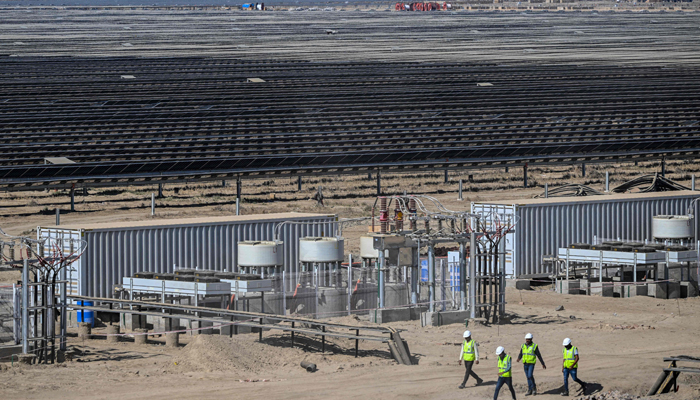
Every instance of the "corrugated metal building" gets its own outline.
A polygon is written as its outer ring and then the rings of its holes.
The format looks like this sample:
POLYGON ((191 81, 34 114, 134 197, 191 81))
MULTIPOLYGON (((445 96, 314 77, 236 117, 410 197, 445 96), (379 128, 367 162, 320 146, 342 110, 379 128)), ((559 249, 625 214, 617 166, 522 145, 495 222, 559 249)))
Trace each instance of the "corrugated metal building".
POLYGON ((337 215, 290 213, 272 214, 128 222, 71 226, 38 227, 38 238, 50 237, 57 238, 81 238, 87 242, 87 250, 71 267, 70 280, 73 294, 103 297, 112 297, 114 284, 120 284, 123 276, 130 276, 137 271, 173 272, 174 268, 194 268, 224 271, 235 271, 238 262, 237 243, 244 240, 273 240, 275 227, 281 222, 288 221, 306 222, 311 224, 285 224, 280 231, 280 238, 284 243, 284 259, 286 272, 297 272, 299 238, 309 236, 335 236, 337 215))
MULTIPOLYGON (((567 197, 498 201, 484 203, 472 202, 471 209, 472 213, 488 212, 497 213, 502 220, 514 215, 517 222, 513 232, 506 236, 506 246, 508 253, 506 264, 507 274, 516 277, 553 272, 541 263, 544 255, 556 254, 558 248, 577 242, 592 243, 594 236, 601 239, 651 240, 652 217, 656 215, 686 215, 693 200, 700 197, 700 192, 687 191, 605 195, 601 196, 567 197)), ((698 238, 698 218, 695 218, 695 237, 698 238)), ((693 213, 697 215, 699 205, 695 202, 693 213)))

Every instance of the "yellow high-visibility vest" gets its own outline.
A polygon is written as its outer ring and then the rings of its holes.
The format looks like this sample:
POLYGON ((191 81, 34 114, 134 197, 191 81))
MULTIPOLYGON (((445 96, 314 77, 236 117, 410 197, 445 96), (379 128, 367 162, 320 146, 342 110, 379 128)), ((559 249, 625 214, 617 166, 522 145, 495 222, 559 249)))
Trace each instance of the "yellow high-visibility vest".
POLYGON ((475 361, 476 357, 475 354, 475 348, 476 344, 472 338, 468 343, 465 339, 463 346, 463 359, 466 361, 475 361))
POLYGON ((537 344, 532 343, 529 347, 527 344, 523 344, 521 348, 522 350, 522 359, 523 363, 531 364, 535 364, 536 362, 535 350, 537 349, 537 344))
POLYGON ((577 351, 577 347, 573 346, 571 346, 571 348, 567 350, 568 349, 564 348, 563 351, 564 368, 570 369, 577 368, 577 363, 575 359, 575 354, 577 351))
POLYGON ((508 368, 511 358, 508 354, 502 359, 499 357, 498 361, 499 373, 501 377, 511 377, 511 370, 509 369, 508 368))

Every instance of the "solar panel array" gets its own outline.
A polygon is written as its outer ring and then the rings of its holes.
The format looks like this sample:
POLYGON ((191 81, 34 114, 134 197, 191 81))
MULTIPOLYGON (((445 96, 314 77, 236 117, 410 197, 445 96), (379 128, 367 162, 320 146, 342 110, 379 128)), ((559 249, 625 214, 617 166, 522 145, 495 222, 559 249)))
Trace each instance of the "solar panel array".
POLYGON ((525 163, 565 163, 696 155, 700 150, 700 69, 692 66, 658 67, 503 65, 449 63, 253 61, 201 58, 5 58, 0 58, 0 186, 13 190, 81 184, 98 185, 196 179, 224 179, 240 176, 358 172, 377 169, 402 170, 518 165, 525 163), (67 157, 76 164, 43 164, 45 157, 67 157), (261 78, 265 82, 251 83, 247 78, 261 78))

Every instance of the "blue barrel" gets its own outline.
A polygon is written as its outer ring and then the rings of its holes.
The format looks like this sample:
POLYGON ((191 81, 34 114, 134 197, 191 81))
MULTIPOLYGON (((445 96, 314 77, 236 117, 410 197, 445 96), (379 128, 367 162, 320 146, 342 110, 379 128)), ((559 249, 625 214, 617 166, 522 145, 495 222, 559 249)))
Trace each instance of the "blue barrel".
MULTIPOLYGON (((78 322, 90 323, 93 328, 94 326, 94 311, 90 310, 86 310, 78 309, 77 312, 77 318, 78 322)), ((77 305, 88 306, 93 306, 94 303, 91 301, 77 301, 77 305)))

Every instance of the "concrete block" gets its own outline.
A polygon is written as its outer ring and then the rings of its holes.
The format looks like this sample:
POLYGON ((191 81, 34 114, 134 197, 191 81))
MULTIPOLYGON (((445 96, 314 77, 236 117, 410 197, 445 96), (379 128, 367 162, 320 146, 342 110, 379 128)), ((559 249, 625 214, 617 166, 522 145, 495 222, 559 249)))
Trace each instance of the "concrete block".
POLYGON ((668 282, 667 288, 668 299, 675 299, 680 298, 680 293, 681 291, 680 286, 680 282, 668 282))
POLYGON ((697 283, 692 281, 688 281, 684 282, 681 282, 680 285, 681 294, 681 298, 684 298, 697 297, 699 292, 697 283))
POLYGON ((455 311, 433 312, 428 312, 422 313, 421 318, 421 326, 439 326, 453 324, 460 324, 464 325, 470 314, 468 310, 463 311, 455 311))
POLYGON ((653 297, 659 299, 668 299, 668 282, 649 282, 648 285, 648 296, 653 297))
POLYGON ((626 285, 622 287, 621 297, 627 298, 631 297, 642 296, 648 296, 648 287, 645 285, 626 285))
POLYGON ((378 323, 386 323, 400 321, 407 321, 411 319, 411 312, 410 308, 406 307, 400 307, 402 308, 381 309, 377 309, 371 310, 369 314, 371 322, 378 323))
POLYGON ((146 329, 148 324, 147 317, 143 315, 133 314, 124 314, 124 318, 122 319, 125 331, 132 331, 136 329, 146 329))
POLYGON ((614 290, 612 282, 590 282, 590 291, 591 295, 596 295, 604 297, 613 297, 614 290))
POLYGON ((556 284, 556 289, 558 293, 567 294, 581 294, 580 287, 580 281, 577 279, 573 280, 569 280, 561 279, 556 284))
POLYGON ((514 288, 518 290, 531 290, 531 284, 530 280, 510 279, 506 279, 506 287, 514 288))

